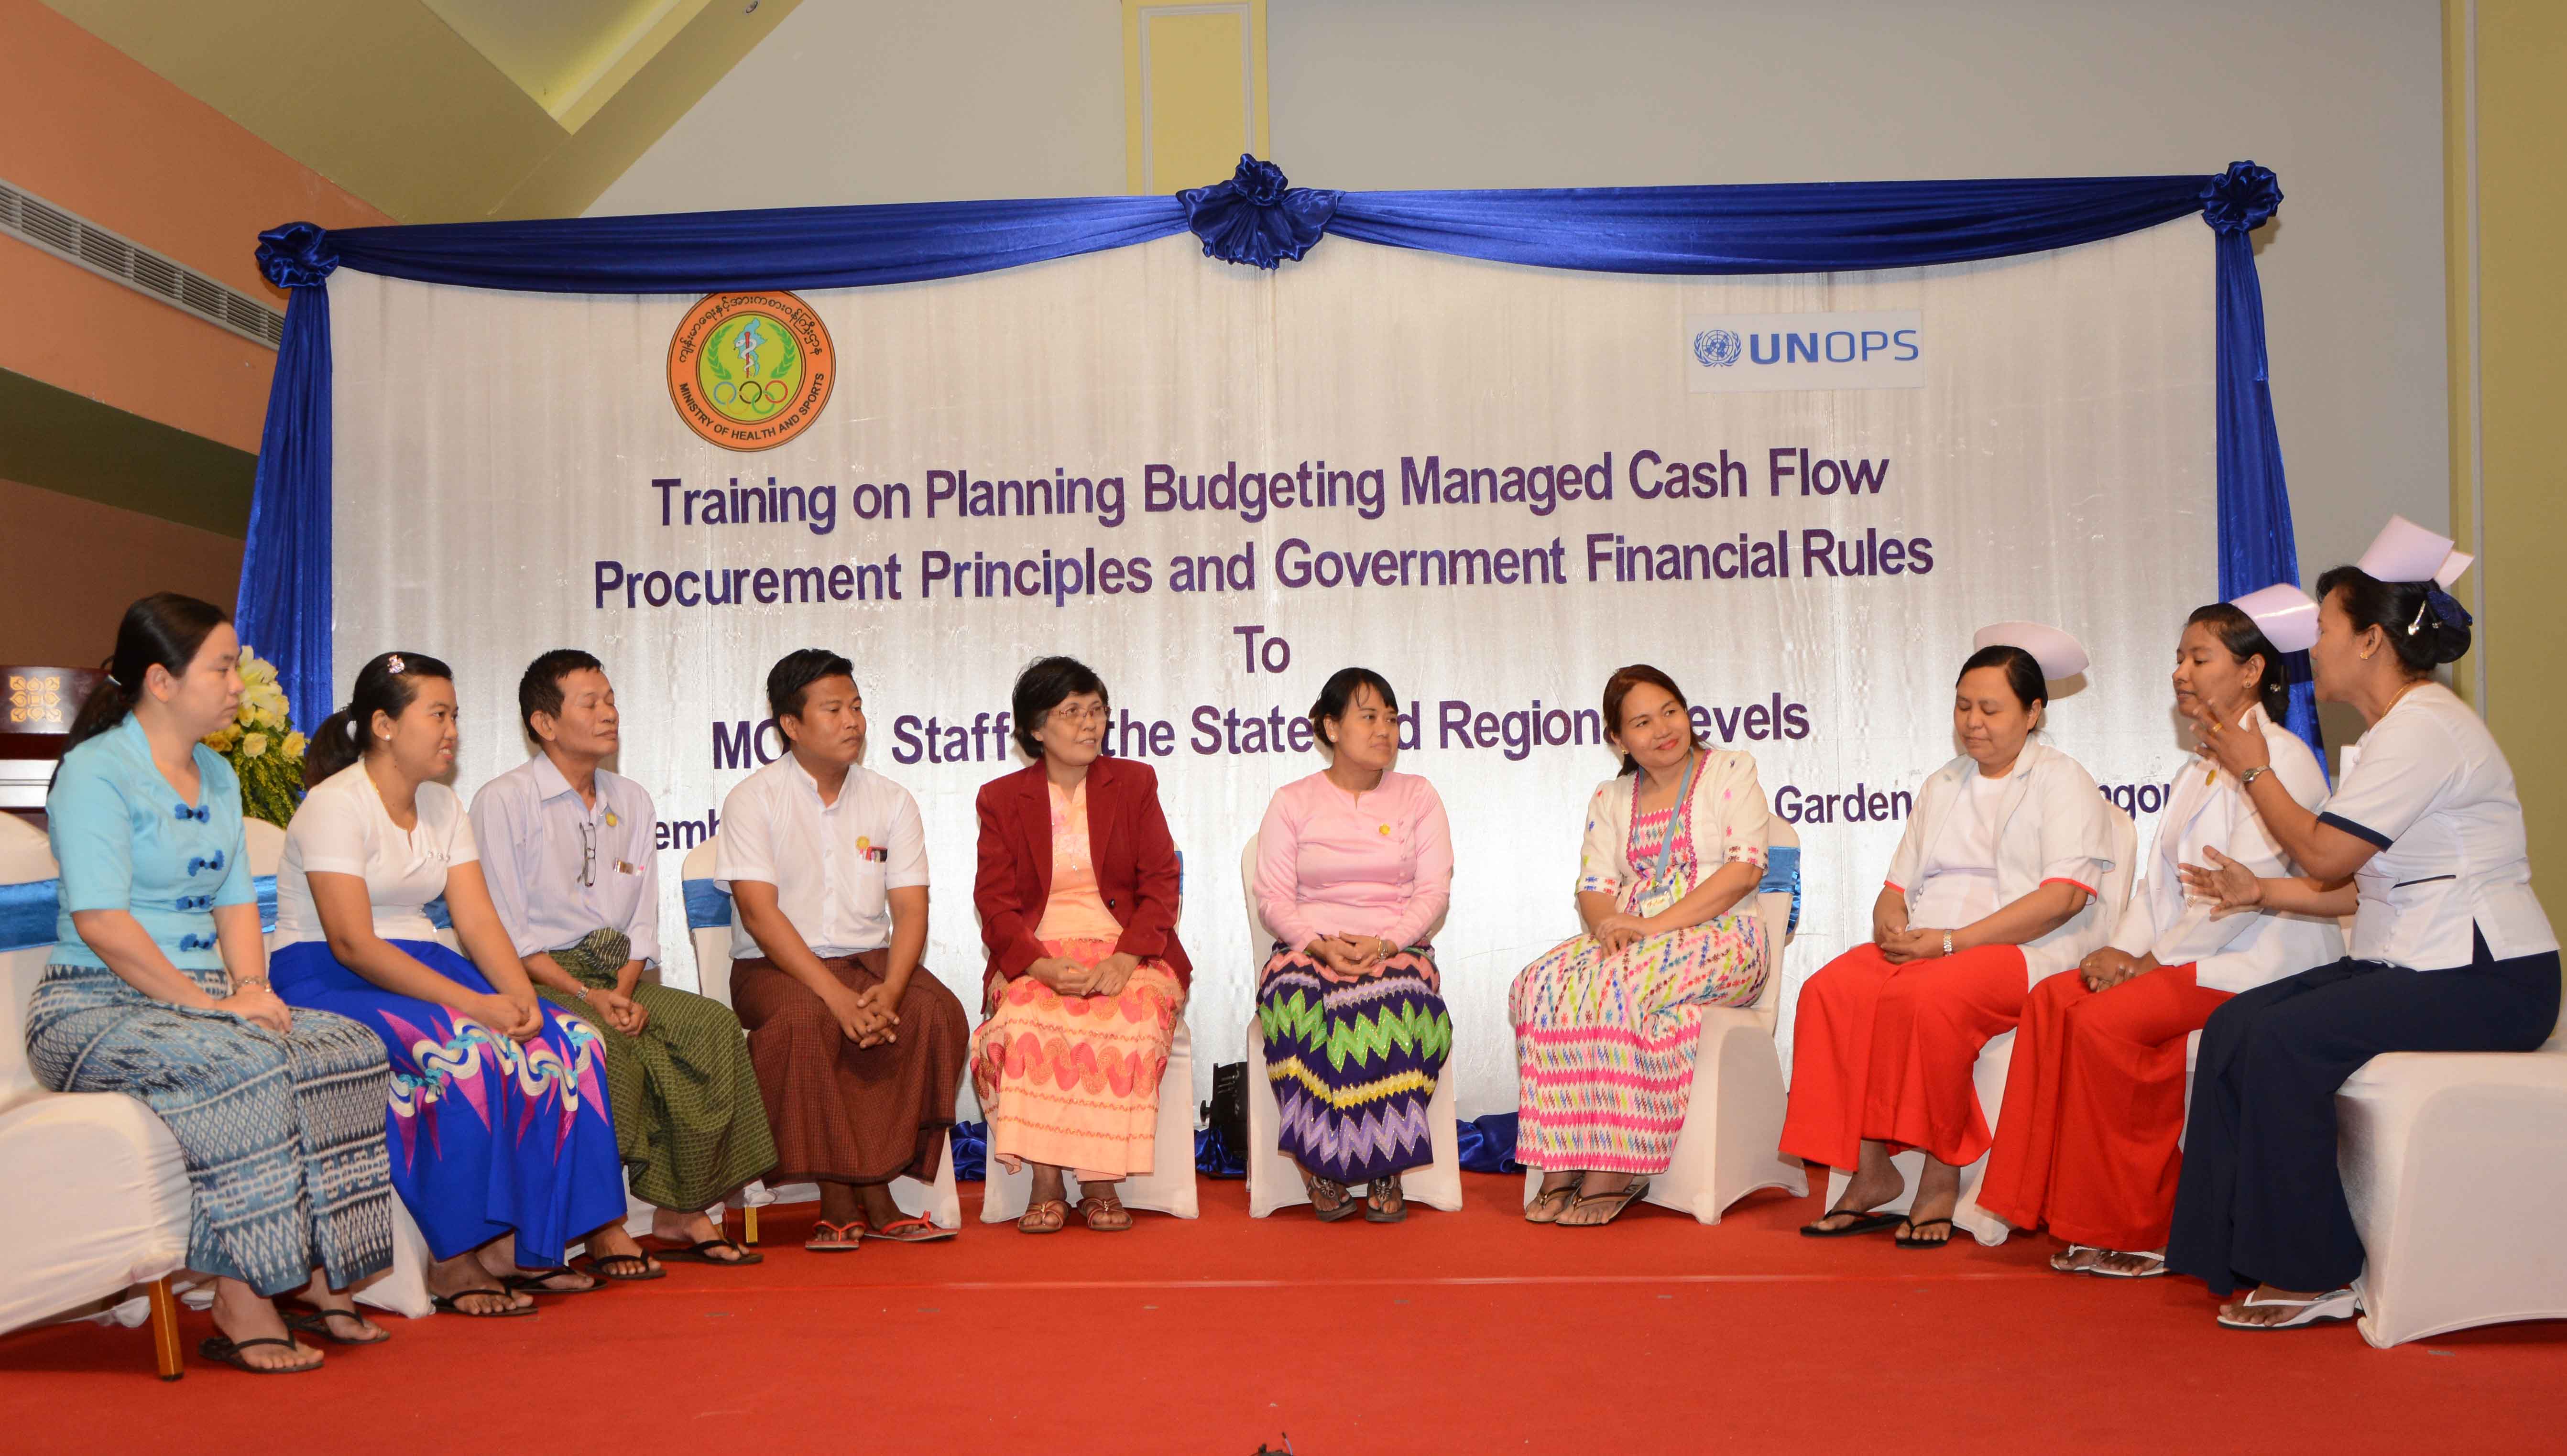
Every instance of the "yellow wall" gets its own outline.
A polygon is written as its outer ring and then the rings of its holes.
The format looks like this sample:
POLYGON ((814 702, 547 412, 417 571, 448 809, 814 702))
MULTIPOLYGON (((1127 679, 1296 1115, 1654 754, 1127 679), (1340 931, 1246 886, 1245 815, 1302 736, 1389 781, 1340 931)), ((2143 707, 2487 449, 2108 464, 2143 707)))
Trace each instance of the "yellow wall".
POLYGON ((2452 516, 2455 536, 2479 557, 2462 597, 2478 617, 2476 651, 2455 670, 2459 688, 2475 700, 2515 770, 2528 826, 2535 883, 2554 924, 2567 925, 2567 762, 2558 751, 2555 725, 2567 720, 2567 681, 2557 670, 2567 633, 2567 597, 2555 587, 2557 554, 2567 545, 2567 480, 2554 422, 2567 389, 2567 291, 2559 280, 2567 233, 2567 7, 2554 0, 2445 0, 2452 430, 2452 516))
POLYGON ((1228 179, 1243 153, 1268 154, 1266 76, 1266 0, 1123 0, 1127 137, 1127 188, 1133 193, 1166 193, 1228 179))

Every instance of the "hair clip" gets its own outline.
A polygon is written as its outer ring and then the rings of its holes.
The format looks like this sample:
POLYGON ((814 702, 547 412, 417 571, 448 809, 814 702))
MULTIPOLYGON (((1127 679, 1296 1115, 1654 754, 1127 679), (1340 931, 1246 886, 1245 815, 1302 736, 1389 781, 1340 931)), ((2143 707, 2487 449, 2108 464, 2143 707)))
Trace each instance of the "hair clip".
POLYGON ((386 664, 388 672, 393 675, 402 675, 406 670, 406 664, 401 654, 396 653, 387 655, 386 664))

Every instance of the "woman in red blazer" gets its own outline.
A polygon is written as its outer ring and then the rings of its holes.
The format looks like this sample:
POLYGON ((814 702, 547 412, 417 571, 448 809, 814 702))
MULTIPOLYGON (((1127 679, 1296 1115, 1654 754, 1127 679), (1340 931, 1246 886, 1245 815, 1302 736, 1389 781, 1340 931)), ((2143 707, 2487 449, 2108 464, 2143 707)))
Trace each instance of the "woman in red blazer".
POLYGON ((971 1067, 989 1126, 989 1154, 1010 1172, 1032 1165, 1031 1201, 1017 1228, 1032 1235, 1060 1232, 1068 1219, 1063 1170, 1075 1173, 1082 1187, 1081 1215, 1090 1230, 1120 1233, 1133 1223, 1115 1190, 1122 1177, 1152 1168, 1160 1082, 1192 970, 1174 932, 1179 892, 1178 859, 1148 765, 1101 755, 1107 720, 1107 690, 1092 671, 1070 658, 1037 660, 1020 675, 1013 692, 1013 736, 1034 763, 985 785, 978 797, 980 837, 975 899, 990 953, 984 1022, 974 1035, 971 1067))

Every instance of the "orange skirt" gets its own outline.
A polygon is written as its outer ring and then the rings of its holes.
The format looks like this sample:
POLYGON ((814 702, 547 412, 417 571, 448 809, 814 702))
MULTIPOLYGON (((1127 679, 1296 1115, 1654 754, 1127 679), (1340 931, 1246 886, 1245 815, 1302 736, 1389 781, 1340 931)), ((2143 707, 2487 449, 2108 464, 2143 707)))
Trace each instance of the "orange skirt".
MULTIPOLYGON (((988 1120, 990 1156, 1013 1173, 1027 1161, 1069 1169, 1083 1182, 1108 1182, 1153 1168, 1159 1087, 1186 993, 1165 961, 1142 961, 1117 997, 1063 996, 1028 976, 994 986, 991 1013, 973 1036, 971 1066, 975 1089, 988 1120)), ((1092 966, 1113 954, 1113 943, 1099 939, 1043 942, 1045 953, 1092 966)))

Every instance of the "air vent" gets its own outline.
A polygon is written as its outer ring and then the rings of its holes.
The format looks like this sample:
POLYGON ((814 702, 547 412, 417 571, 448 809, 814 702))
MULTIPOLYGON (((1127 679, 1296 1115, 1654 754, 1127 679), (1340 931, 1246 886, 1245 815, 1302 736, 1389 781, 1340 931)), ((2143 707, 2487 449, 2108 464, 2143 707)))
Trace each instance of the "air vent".
POLYGON ((273 349, 282 345, 284 315, 263 301, 237 291, 0 180, 0 230, 67 261, 182 309, 203 320, 273 349))

